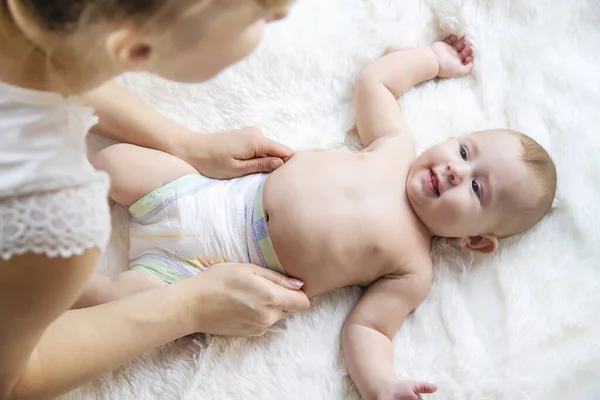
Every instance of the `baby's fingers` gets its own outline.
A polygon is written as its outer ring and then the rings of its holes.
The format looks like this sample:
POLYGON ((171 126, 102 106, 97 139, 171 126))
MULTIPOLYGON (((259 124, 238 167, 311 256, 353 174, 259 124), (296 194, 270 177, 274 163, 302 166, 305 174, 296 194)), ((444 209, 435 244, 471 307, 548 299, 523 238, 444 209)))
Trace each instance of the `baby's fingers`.
POLYGON ((460 53, 461 60, 465 63, 472 61, 473 57, 473 50, 471 46, 469 45, 465 46, 460 53), (468 58, 469 60, 469 61, 467 60, 468 58))
POLYGON ((448 44, 448 45, 452 45, 458 40, 457 36, 453 35, 451 35, 444 39, 444 42, 448 44))
POLYGON ((474 65, 473 62, 469 62, 462 66, 464 73, 464 75, 468 75, 471 71, 472 70, 474 65))
POLYGON ((465 39, 466 38, 462 37, 457 42, 453 44, 453 46, 458 52, 462 52, 465 48, 466 46, 465 39))

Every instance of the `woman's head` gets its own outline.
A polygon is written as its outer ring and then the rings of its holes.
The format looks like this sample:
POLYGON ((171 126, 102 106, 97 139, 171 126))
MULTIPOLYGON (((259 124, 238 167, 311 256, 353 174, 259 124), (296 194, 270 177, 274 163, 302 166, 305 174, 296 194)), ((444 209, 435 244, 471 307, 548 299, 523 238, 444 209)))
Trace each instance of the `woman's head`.
MULTIPOLYGON (((84 58, 99 58, 97 53, 106 51, 111 68, 117 72, 133 70, 148 70, 169 79, 188 82, 196 82, 210 78, 226 67, 242 59, 255 49, 260 41, 265 23, 285 17, 290 1, 286 0, 52 0, 9 0, 15 9, 27 14, 23 20, 36 24, 37 31, 54 39, 52 43, 78 43, 71 53, 84 58), (71 39, 77 37, 77 41, 71 39)), ((48 52, 52 53, 55 46, 49 46, 48 52)))

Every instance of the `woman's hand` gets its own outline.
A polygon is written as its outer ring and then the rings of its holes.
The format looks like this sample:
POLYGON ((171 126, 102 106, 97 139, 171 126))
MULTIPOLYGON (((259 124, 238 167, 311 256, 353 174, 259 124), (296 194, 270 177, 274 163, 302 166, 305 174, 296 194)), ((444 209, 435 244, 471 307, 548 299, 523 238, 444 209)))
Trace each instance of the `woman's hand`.
POLYGON ((294 154, 293 150, 281 144, 264 137, 257 127, 247 127, 237 130, 215 134, 191 134, 180 136, 170 152, 188 163, 198 170, 201 174, 211 178, 228 179, 258 172, 271 172, 282 165, 294 154))
POLYGON ((166 117, 142 101, 132 92, 113 80, 82 96, 85 103, 94 107, 101 123, 93 127, 92 132, 120 142, 129 143, 170 153, 184 160, 207 177, 223 179, 232 178, 259 172, 271 172, 280 166, 295 153, 292 149, 264 137, 257 127, 247 127, 237 130, 215 134, 194 134, 185 127, 166 117))
POLYGON ((289 313, 307 311, 310 304, 308 298, 300 289, 304 283, 267 269, 250 264, 223 263, 215 265, 194 277, 175 284, 184 287, 189 300, 189 314, 193 331, 222 335, 237 336, 258 336, 264 334, 267 329, 289 313))

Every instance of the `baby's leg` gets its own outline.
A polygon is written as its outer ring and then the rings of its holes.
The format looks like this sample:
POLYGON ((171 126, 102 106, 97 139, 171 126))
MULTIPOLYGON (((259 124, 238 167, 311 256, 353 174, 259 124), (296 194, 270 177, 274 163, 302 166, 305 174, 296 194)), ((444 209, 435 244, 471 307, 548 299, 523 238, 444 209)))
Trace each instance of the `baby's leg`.
POLYGON ((172 155, 160 151, 127 144, 117 144, 106 148, 91 157, 90 161, 96 169, 107 172, 111 179, 109 197, 118 203, 124 205, 131 205, 147 194, 183 176, 198 173, 193 167, 184 161, 172 155))
POLYGON ((114 279, 104 275, 96 273, 92 276, 82 294, 77 301, 71 308, 76 309, 90 307, 116 300, 143 291, 167 285, 168 283, 146 272, 137 270, 129 270, 120 274, 114 279))

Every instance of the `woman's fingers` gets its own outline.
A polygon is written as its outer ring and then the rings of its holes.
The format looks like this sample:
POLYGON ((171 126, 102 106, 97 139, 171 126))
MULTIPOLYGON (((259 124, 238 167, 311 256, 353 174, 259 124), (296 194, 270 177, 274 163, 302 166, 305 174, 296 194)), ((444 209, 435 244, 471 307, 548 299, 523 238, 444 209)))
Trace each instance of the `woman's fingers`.
POLYGON ((309 300, 303 291, 298 290, 303 286, 303 282, 268 269, 259 267, 253 271, 257 275, 275 284, 270 290, 271 299, 274 305, 281 309, 281 311, 292 312, 304 312, 308 310, 310 306, 309 300))
POLYGON ((301 289, 304 284, 303 282, 297 279, 291 278, 287 276, 266 268, 257 267, 253 270, 255 274, 264 278, 278 285, 291 290, 297 290, 301 289))
POLYGON ((304 292, 291 290, 281 287, 277 287, 274 291, 274 295, 273 302, 278 308, 281 307, 281 312, 291 312, 289 313, 305 312, 309 309, 310 305, 310 301, 304 292))

